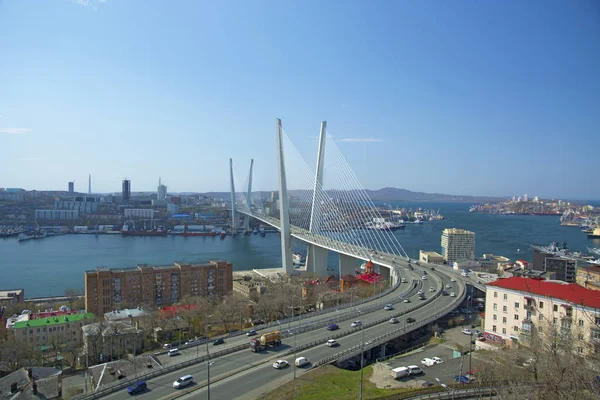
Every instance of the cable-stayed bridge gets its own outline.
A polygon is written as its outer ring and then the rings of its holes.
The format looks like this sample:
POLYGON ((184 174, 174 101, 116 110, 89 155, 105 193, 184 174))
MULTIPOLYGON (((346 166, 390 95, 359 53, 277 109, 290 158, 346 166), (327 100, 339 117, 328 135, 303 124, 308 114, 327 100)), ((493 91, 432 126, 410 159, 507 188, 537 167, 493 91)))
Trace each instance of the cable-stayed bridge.
POLYGON ((276 120, 276 133, 278 158, 278 199, 274 202, 266 202, 252 191, 253 165, 252 160, 244 192, 236 192, 233 165, 230 158, 231 201, 232 205, 232 231, 237 232, 241 229, 248 231, 250 217, 279 229, 281 237, 283 273, 291 274, 294 270, 291 241, 294 238, 309 245, 306 260, 308 270, 319 276, 327 275, 327 252, 332 251, 340 254, 339 275, 352 274, 357 266, 357 260, 372 261, 386 280, 393 285, 398 277, 394 272, 394 268, 409 261, 406 253, 393 233, 397 226, 384 218, 369 197, 332 138, 327 132, 327 123, 322 121, 318 143, 316 169, 312 171, 283 130, 281 120, 276 120), (288 178, 287 171, 293 171, 292 178, 288 178), (241 225, 241 216, 245 219, 241 225))

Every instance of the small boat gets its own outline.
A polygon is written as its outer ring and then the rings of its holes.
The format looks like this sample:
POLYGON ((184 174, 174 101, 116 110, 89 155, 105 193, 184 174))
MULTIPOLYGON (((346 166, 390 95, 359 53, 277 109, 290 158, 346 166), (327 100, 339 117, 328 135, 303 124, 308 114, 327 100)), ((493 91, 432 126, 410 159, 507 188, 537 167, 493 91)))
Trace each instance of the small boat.
POLYGON ((256 228, 255 227, 252 233, 255 235, 259 234, 258 233, 258 229, 256 228))
POLYGON ((220 238, 223 239, 225 238, 226 234, 227 233, 223 230, 221 230, 220 234, 220 238))

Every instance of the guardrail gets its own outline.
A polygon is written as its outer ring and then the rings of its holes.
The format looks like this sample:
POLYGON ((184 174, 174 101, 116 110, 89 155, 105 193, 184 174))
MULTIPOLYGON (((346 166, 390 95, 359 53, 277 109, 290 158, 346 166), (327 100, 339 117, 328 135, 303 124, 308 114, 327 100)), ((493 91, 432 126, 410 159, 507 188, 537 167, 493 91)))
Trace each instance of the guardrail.
POLYGON ((394 354, 383 357, 378 358, 377 357, 376 362, 383 362, 395 357, 398 357, 402 355, 424 347, 427 346, 427 343, 422 343, 418 345, 417 345, 394 354))

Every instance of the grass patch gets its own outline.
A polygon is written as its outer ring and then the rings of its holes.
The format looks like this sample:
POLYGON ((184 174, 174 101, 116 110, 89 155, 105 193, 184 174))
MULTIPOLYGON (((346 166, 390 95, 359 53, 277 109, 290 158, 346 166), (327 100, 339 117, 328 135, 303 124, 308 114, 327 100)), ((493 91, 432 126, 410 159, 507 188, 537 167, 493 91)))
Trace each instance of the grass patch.
MULTIPOLYGON (((351 399, 358 399, 360 392, 360 371, 351 371, 340 369, 330 365, 326 365, 301 376, 294 381, 289 382, 262 396, 261 399, 266 400, 285 400, 292 399, 311 400, 342 399, 346 400, 351 399)), ((404 393, 415 389, 378 389, 369 379, 373 371, 373 367, 369 366, 363 369, 363 399, 374 399, 395 394, 404 393)))
POLYGON ((447 341, 446 339, 441 338, 437 337, 439 338, 432 337, 429 341, 429 344, 441 344, 447 341))

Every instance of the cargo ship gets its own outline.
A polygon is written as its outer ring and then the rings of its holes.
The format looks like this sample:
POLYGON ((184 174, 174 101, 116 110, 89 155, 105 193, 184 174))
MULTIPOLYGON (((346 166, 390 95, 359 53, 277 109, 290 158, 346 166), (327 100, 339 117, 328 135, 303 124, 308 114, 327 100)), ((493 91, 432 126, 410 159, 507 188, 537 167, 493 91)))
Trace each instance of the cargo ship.
POLYGON ((18 242, 34 239, 38 239, 45 238, 48 234, 44 231, 37 231, 33 232, 25 233, 20 233, 17 237, 18 242))
POLYGON ((590 233, 587 234, 587 237, 590 238, 600 238, 600 228, 594 228, 594 230, 590 233))
POLYGON ((203 229, 199 230, 191 229, 186 223, 182 232, 177 234, 179 234, 185 237, 191 237, 204 236, 202 237, 211 236, 216 236, 217 234, 215 230, 207 230, 202 227, 203 229))

